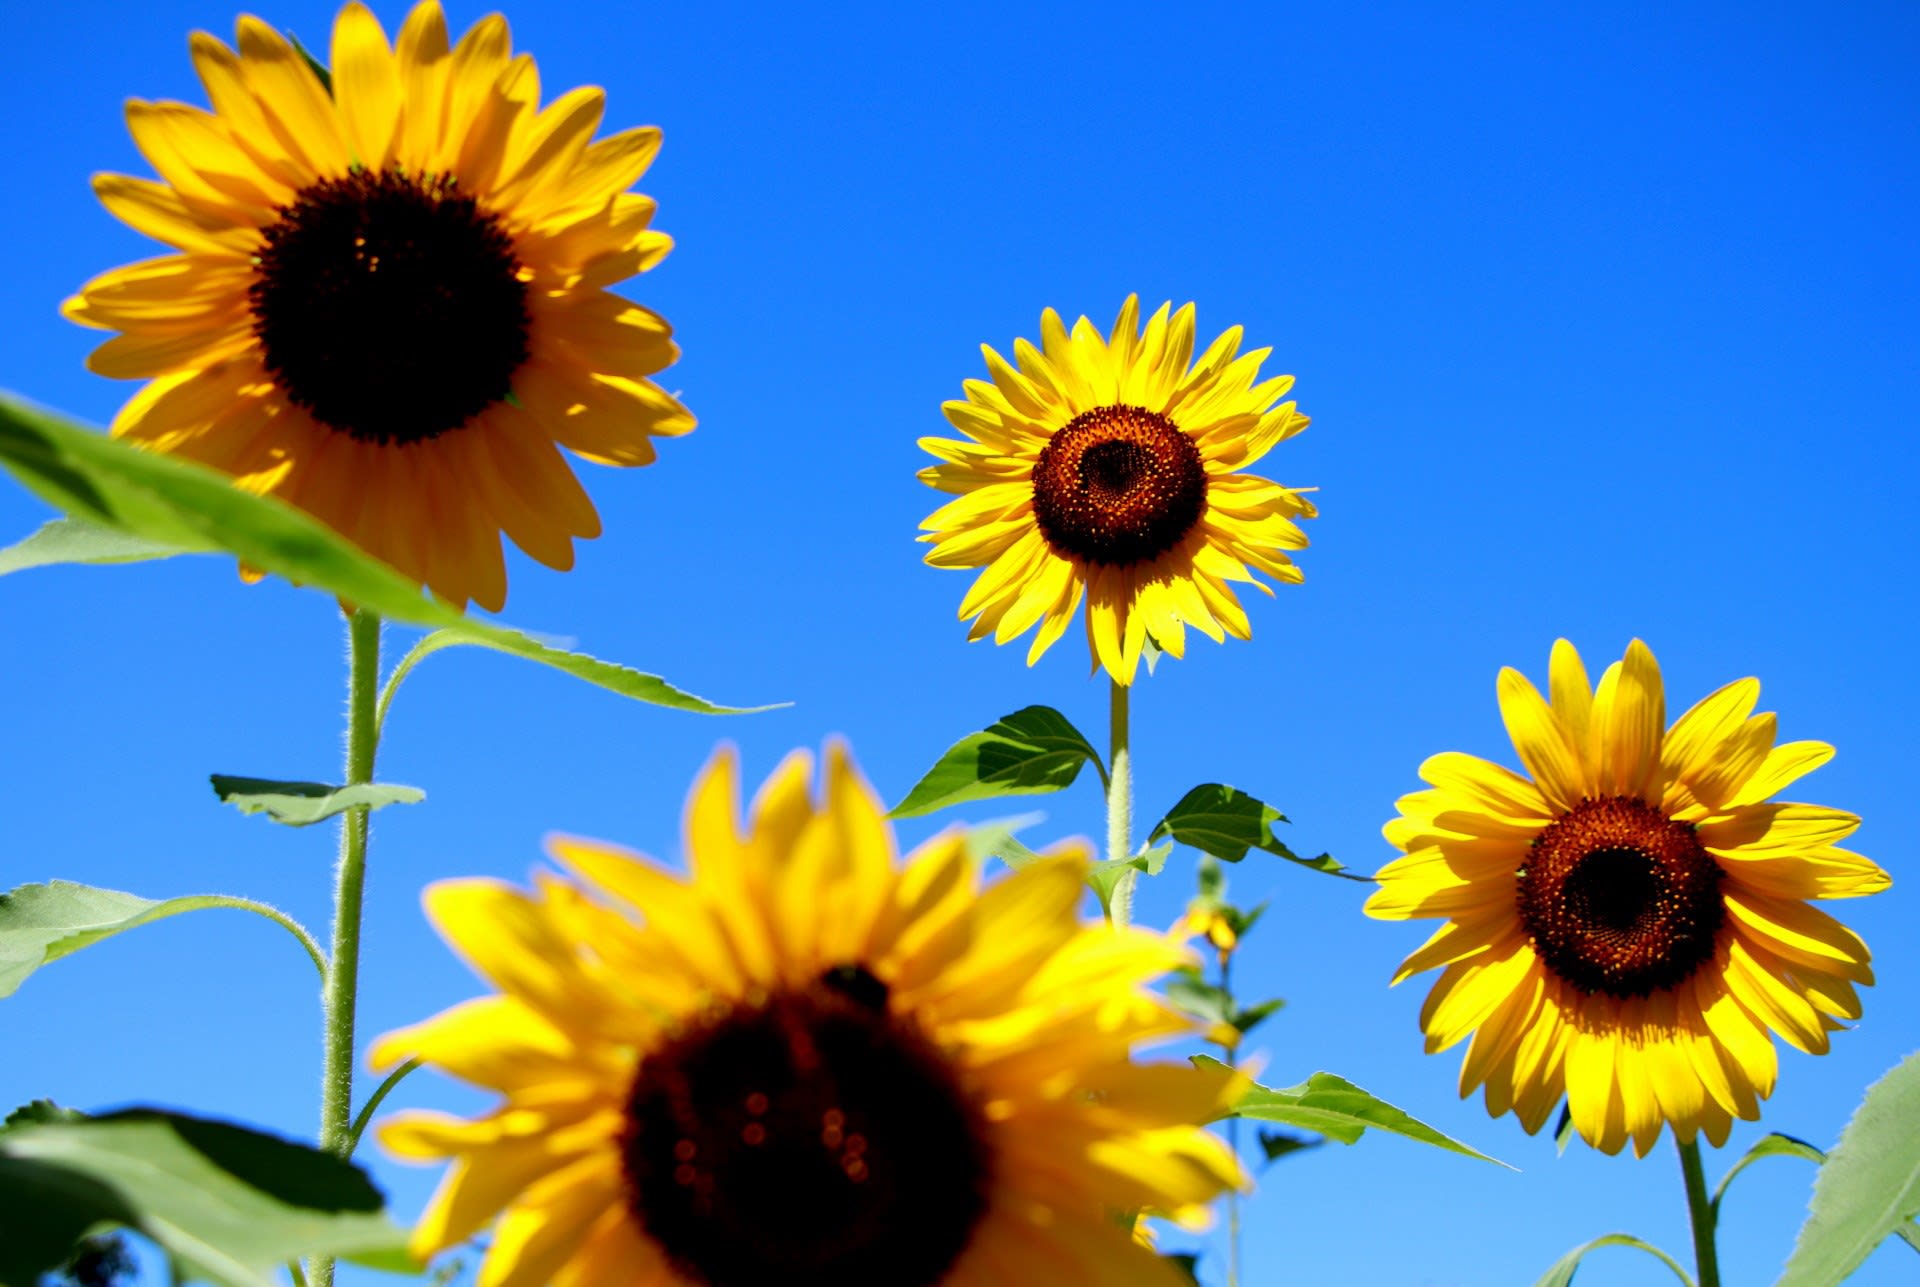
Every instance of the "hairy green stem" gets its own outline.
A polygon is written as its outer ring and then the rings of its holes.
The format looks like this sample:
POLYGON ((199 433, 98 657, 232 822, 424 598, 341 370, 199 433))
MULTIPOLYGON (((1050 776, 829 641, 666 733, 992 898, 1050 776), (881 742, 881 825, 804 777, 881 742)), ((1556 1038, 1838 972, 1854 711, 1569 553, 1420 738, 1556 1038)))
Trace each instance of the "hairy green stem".
POLYGON ((1681 1142, 1676 1138, 1687 1194, 1695 1254, 1697 1287, 1720 1287, 1715 1241, 1716 1214, 1708 1197, 1697 1137, 1693 1141, 1681 1142))
MULTIPOLYGON (((1238 1287, 1241 1280, 1241 1205, 1238 1187, 1227 1191, 1228 1256, 1227 1287, 1238 1287)), ((1238 1010, 1232 1003, 1231 980, 1231 955, 1223 952, 1219 956, 1220 988, 1231 1010, 1238 1010)), ((1226 1133, 1231 1150, 1237 1159, 1240 1155, 1240 1119, 1237 1113, 1227 1118, 1226 1133)), ((1223 1061, 1231 1068, 1237 1063, 1235 1046, 1222 1043, 1223 1061)))
MULTIPOLYGON (((1110 861, 1124 861, 1131 856, 1131 769, 1129 739, 1129 686, 1110 680, 1110 746, 1106 800, 1107 806, 1107 856, 1110 861)), ((1131 923, 1133 896, 1139 871, 1130 869, 1121 872, 1112 892, 1108 919, 1118 928, 1131 923)))
POLYGON ((327 958, 318 943, 307 929, 293 918, 271 905, 254 900, 230 896, 212 896, 211 906, 252 912, 273 921, 289 931, 304 947, 324 981, 328 972, 327 958))
MULTIPOLYGON (((325 984, 320 1146, 344 1157, 352 1152, 353 1136, 350 1122, 353 1088, 355 1015, 369 808, 360 805, 342 814, 340 852, 336 874, 332 951, 325 984)), ((345 786, 371 783, 377 744, 375 709, 379 670, 380 619, 363 609, 349 615, 349 682, 345 786)), ((312 1262, 312 1287, 333 1287, 334 1260, 321 1256, 312 1262)))

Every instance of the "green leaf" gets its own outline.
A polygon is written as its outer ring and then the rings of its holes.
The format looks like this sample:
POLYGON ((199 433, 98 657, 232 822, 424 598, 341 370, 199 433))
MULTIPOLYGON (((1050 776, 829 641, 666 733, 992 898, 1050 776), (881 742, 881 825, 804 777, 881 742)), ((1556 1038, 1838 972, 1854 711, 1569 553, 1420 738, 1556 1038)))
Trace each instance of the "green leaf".
POLYGON ((21 1106, 10 1112, 0 1124, 0 1131, 20 1126, 78 1120, 83 1120, 86 1115, 74 1110, 65 1108, 48 1099, 40 1099, 21 1106))
POLYGON ((1105 781, 1106 771, 1097 753, 1066 717, 1048 706, 1026 706, 950 747, 890 815, 895 818, 919 816, 965 802, 1017 794, 1035 794, 1062 790, 1076 780, 1083 766, 1092 763, 1105 781))
POLYGON ((1163 1253, 1161 1258, 1170 1265, 1187 1280, 1192 1282, 1198 1287, 1199 1282, 1197 1271, 1198 1253, 1163 1253))
POLYGON ((1149 838, 1156 841, 1167 837, 1229 862, 1239 862, 1255 848, 1309 868, 1342 878, 1370 883, 1371 878, 1350 872, 1327 853, 1310 859, 1300 857, 1277 838, 1272 829, 1274 823, 1287 821, 1278 811, 1243 792, 1223 784, 1205 784, 1190 790, 1154 828, 1149 838))
POLYGON ((80 519, 64 518, 49 521, 31 535, 11 546, 0 550, 0 576, 35 567, 66 564, 93 565, 115 564, 156 559, 193 552, 176 546, 147 540, 80 519))
POLYGON ((1772 1133, 1755 1142, 1747 1151, 1725 1174, 1714 1192, 1710 1205, 1716 1215, 1727 1190, 1733 1179, 1753 1163, 1768 1157, 1787 1156, 1811 1161, 1817 1166, 1824 1162, 1825 1154, 1811 1144, 1781 1133, 1772 1133))
POLYGON ((538 663, 631 699, 694 713, 715 715, 760 713, 790 705, 785 703, 747 707, 721 706, 680 690, 662 678, 539 641, 529 635, 476 622, 467 622, 434 631, 415 643, 390 680, 381 704, 381 719, 400 678, 423 658, 449 648, 465 646, 483 648, 538 663))
POLYGON ((1152 847, 1143 846, 1139 852, 1127 859, 1095 861, 1090 867, 1086 881, 1096 894, 1104 911, 1110 913, 1113 894, 1120 880, 1130 871, 1150 875, 1159 875, 1173 846, 1168 844, 1152 847))
POLYGON ((1557 1155, 1563 1156, 1566 1149, 1577 1132, 1571 1115, 1569 1103, 1563 1103, 1554 1131, 1557 1155))
POLYGON ((1163 989, 1166 999, 1187 1015, 1206 1022, 1224 1024, 1229 1023, 1233 1007, 1232 995, 1219 987, 1208 982, 1196 970, 1183 970, 1171 977, 1163 989))
POLYGON ((1913 1126, 1920 1118, 1920 1052, 1907 1057, 1869 1090, 1817 1173, 1807 1219, 1776 1287, 1827 1287, 1849 1276, 1888 1235, 1899 1231, 1920 1212, 1920 1134, 1913 1126))
POLYGON ((1258 1139, 1264 1158, 1269 1164, 1287 1155, 1319 1147, 1324 1143, 1324 1139, 1310 1138, 1283 1132, 1262 1129, 1258 1133, 1258 1139))
POLYGON ((966 839, 969 852, 976 861, 998 858, 1017 870, 1042 860, 1042 856, 1016 839, 1015 832, 1043 821, 1046 815, 1039 813, 1030 813, 979 824, 969 828, 966 839))
POLYGON ((1688 1287, 1693 1287, 1693 1281, 1683 1268, 1664 1252, 1649 1243, 1624 1233, 1613 1233, 1593 1240, 1574 1249, 1553 1264, 1533 1287, 1569 1287, 1582 1259, 1593 1250, 1610 1246, 1625 1246, 1644 1251, 1660 1260, 1688 1287))
POLYGON ((21 1126, 0 1134, 0 1280, 18 1286, 34 1283, 39 1273, 58 1266, 81 1234, 103 1223, 134 1228, 153 1240, 193 1278, 234 1287, 274 1287, 277 1267, 302 1255, 334 1255, 390 1262, 404 1251, 406 1234, 387 1218, 381 1196, 361 1170, 336 1156, 235 1125, 153 1110, 131 1110, 82 1120, 21 1126))
POLYGON ((329 593, 391 621, 449 629, 460 637, 447 641, 474 644, 540 661, 636 699, 699 713, 741 713, 758 708, 721 707, 680 691, 658 677, 550 648, 515 630, 474 620, 435 598, 316 519, 277 500, 238 489, 226 475, 182 459, 138 448, 9 395, 0 394, 0 463, 33 492, 72 517, 150 545, 191 550, 220 549, 247 565, 329 593))
POLYGON ((1229 1021, 1238 1030, 1244 1035, 1250 1032, 1285 1006, 1285 1000, 1280 998, 1272 998, 1249 1007, 1237 1009, 1229 1021))
MULTIPOLYGON (((1316 1072, 1306 1082, 1282 1090, 1255 1085, 1234 1108, 1237 1116, 1310 1130, 1348 1144, 1356 1142, 1368 1127, 1391 1133, 1511 1169, 1508 1165, 1447 1136, 1340 1077, 1326 1072, 1316 1072)), ((1207 1056, 1193 1056, 1194 1063, 1204 1066, 1225 1067, 1207 1056)))
POLYGON ((230 905, 220 896, 191 896, 155 901, 122 892, 57 880, 44 884, 28 884, 0 896, 0 997, 11 996, 25 978, 43 965, 129 929, 181 913, 230 905))
POLYGON ((214 774, 209 777, 216 795, 246 815, 264 813, 273 820, 294 827, 312 825, 359 805, 374 809, 397 803, 417 803, 426 797, 421 789, 402 785, 364 784, 343 787, 314 782, 282 781, 214 774))

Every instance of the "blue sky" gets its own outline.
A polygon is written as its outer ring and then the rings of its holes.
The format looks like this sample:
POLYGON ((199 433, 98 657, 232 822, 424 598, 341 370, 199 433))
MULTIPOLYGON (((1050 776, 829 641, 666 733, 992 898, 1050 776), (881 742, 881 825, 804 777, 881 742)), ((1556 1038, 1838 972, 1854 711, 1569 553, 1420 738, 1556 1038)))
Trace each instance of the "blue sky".
MULTIPOLYGON (((667 376, 702 422, 645 471, 584 470, 607 527, 563 576, 510 553, 508 619, 726 701, 792 700, 784 712, 724 722, 648 709, 495 655, 439 655, 409 681, 389 726, 380 777, 425 787, 429 802, 376 819, 362 1032, 407 1023, 479 990, 423 923, 417 891, 445 875, 524 876, 556 828, 674 854, 682 794, 718 738, 737 741, 753 777, 791 748, 843 733, 883 794, 896 799, 951 740, 1029 702, 1056 704, 1098 739, 1106 706, 1078 629, 1031 671, 1020 648, 968 645, 954 614, 968 577, 922 567, 914 529, 938 498, 913 479, 940 405, 1049 307, 1107 322, 1127 293, 1196 304, 1207 336, 1237 322, 1290 373, 1313 427, 1262 462, 1272 478, 1321 488, 1303 586, 1250 602, 1255 637, 1166 666, 1135 693, 1139 814, 1151 819, 1198 781, 1230 781, 1289 812, 1298 846, 1371 871, 1391 855, 1378 830, 1426 754, 1456 748, 1510 762, 1492 694, 1502 664, 1540 676, 1559 634, 1600 665, 1642 636, 1664 664, 1674 711, 1728 679, 1758 674, 1785 738, 1821 737, 1840 753, 1794 795, 1862 814, 1858 846, 1895 874, 1891 893, 1835 909, 1870 942, 1881 974, 1860 1024, 1819 1060, 1786 1051, 1777 1096, 1709 1172, 1769 1128, 1830 1145, 1863 1087, 1920 1044, 1920 941, 1913 933, 1912 412, 1920 322, 1919 14, 1908 6, 1434 7, 865 6, 701 8, 578 3, 507 11, 548 88, 607 85, 610 126, 660 124, 666 148, 644 183, 678 248, 631 292, 673 321, 686 356, 667 376)), ((344 633, 329 599, 279 585, 245 588, 224 560, 199 558, 126 569, 33 571, 0 582, 0 727, 7 740, 5 886, 60 877, 157 896, 221 890, 276 901, 318 930, 325 923, 333 836, 275 828, 217 806, 204 775, 336 776, 344 633)), ((1669 1145, 1643 1163, 1554 1147, 1454 1096, 1457 1056, 1423 1057, 1415 1018, 1426 982, 1384 986, 1421 931, 1364 920, 1361 888, 1253 859, 1231 873, 1236 894, 1276 904, 1238 967, 1249 989, 1290 998, 1258 1043, 1277 1084, 1330 1068, 1522 1169, 1518 1174, 1384 1138, 1289 1158, 1269 1172, 1248 1216, 1249 1281, 1466 1285, 1526 1283, 1573 1243, 1624 1228, 1687 1256, 1679 1176, 1669 1145)), ((320 1024, 309 965, 278 929, 231 913, 166 922, 57 964, 7 1000, 0 1103, 48 1095, 83 1108, 156 1101, 311 1133, 320 1024)), ((233 30, 224 1, 9 6, 0 17, 12 199, 1 204, 0 383, 102 423, 132 390, 83 372, 93 336, 57 318, 56 303, 96 271, 159 252, 96 206, 90 171, 145 172, 119 116, 125 96, 204 101, 185 54, 189 29, 233 30)), ((1729 1282, 1769 1282, 1799 1221, 1810 1174, 1782 1160, 1741 1180, 1722 1231, 1729 1282)), ((1035 839, 1102 827, 1092 782, 1049 800, 1035 839)), ((1191 888, 1190 854, 1143 895, 1144 920, 1168 922, 1191 888)), ((1657 1266, 1614 1250, 1581 1272, 1590 1287, 1658 1281, 1657 1266)), ((260 12, 323 48, 333 7, 302 0, 260 12)), ((402 1214, 418 1211, 433 1177, 370 1157, 402 1214)), ((19 488, 0 484, 0 539, 29 532, 48 512, 19 488)), ((422 1076, 391 1101, 470 1110, 479 1098, 422 1076)), ((1911 1281, 1912 1251, 1890 1246, 1854 1281, 1911 1281)), ((488 9, 454 3, 459 30, 488 9)))

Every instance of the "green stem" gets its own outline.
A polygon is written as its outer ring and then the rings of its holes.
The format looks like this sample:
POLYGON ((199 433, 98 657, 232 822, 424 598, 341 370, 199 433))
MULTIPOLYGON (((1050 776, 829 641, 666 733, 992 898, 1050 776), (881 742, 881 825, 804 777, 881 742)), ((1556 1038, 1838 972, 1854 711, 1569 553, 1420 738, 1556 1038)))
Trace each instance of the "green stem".
MULTIPOLYGON (((331 963, 325 982, 320 1146, 344 1157, 351 1154, 353 1139, 350 1122, 353 1082, 354 1030, 369 810, 362 805, 342 814, 340 851, 336 879, 331 963)), ((362 609, 349 615, 349 687, 345 784, 351 786, 372 782, 377 739, 375 708, 379 669, 380 620, 362 609)), ((332 1287, 335 1267, 331 1258, 316 1257, 312 1266, 312 1287, 332 1287)))
MULTIPOLYGON (((1241 1206, 1238 1188, 1230 1188, 1226 1194, 1229 1247, 1228 1258, 1227 1287, 1238 1287, 1241 1280, 1241 1206)), ((1221 954, 1220 959, 1220 988, 1231 1010, 1238 1010, 1232 1004, 1231 981, 1231 954, 1221 954)), ((1231 1150, 1237 1159, 1240 1155, 1240 1117, 1235 1114, 1227 1118, 1226 1133, 1231 1150)), ((1235 1066, 1236 1052, 1234 1046, 1222 1044, 1223 1061, 1230 1068, 1235 1066)))
POLYGON ((1680 1143, 1676 1137, 1688 1200, 1697 1271, 1697 1287, 1720 1287, 1715 1242, 1716 1215, 1708 1197, 1697 1139, 1680 1143))
POLYGON ((324 982, 328 969, 326 956, 310 932, 296 920, 271 905, 248 899, 223 895, 214 897, 208 905, 252 912, 277 923, 294 935, 308 953, 324 982))
POLYGON ((356 1148, 373 1114, 388 1095, 402 1080, 421 1065, 421 1060, 414 1058, 403 1063, 390 1074, 373 1093, 354 1119, 350 1132, 349 1152, 356 1148))
MULTIPOLYGON (((1110 746, 1107 791, 1107 856, 1110 861, 1124 861, 1131 856, 1131 769, 1129 739, 1129 687, 1110 680, 1110 746)), ((1124 927, 1131 923, 1133 897, 1139 871, 1130 869, 1122 872, 1111 894, 1109 919, 1116 927, 1124 927)))

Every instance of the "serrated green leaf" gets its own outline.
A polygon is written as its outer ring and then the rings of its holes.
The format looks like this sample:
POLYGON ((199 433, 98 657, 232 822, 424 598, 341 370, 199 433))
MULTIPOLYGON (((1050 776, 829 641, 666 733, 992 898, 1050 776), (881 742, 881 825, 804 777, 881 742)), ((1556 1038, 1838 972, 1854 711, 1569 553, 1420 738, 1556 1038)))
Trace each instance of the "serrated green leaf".
POLYGON ((1569 1287, 1583 1258, 1591 1251, 1607 1246, 1626 1246, 1646 1252, 1662 1261, 1687 1287, 1693 1287, 1693 1280, 1678 1263, 1658 1248, 1635 1237, 1622 1233, 1613 1233, 1593 1240, 1574 1249, 1553 1264, 1533 1287, 1569 1287))
POLYGON ((1205 784, 1189 791, 1155 826, 1149 839, 1169 838, 1228 862, 1239 862, 1254 848, 1323 873, 1370 884, 1372 878, 1352 873, 1328 854, 1306 859, 1296 854, 1273 833, 1273 823, 1287 821, 1278 811, 1238 789, 1221 784, 1205 784))
POLYGON ((426 657, 449 648, 467 646, 491 650, 540 664, 634 700, 700 714, 723 715, 760 713, 790 705, 785 703, 747 707, 721 706, 681 690, 660 677, 545 643, 526 634, 471 622, 434 631, 414 644, 402 664, 409 670, 426 657))
POLYGON ((57 880, 44 884, 28 884, 0 896, 0 997, 10 996, 25 978, 43 965, 122 932, 180 913, 228 905, 218 896, 190 896, 156 901, 121 892, 57 880))
POLYGON ((68 564, 79 565, 108 565, 165 558, 195 551, 144 539, 80 519, 64 518, 49 521, 23 540, 0 550, 0 576, 36 567, 68 564))
MULTIPOLYGON (((1255 1084, 1235 1106, 1235 1115, 1246 1119, 1268 1121, 1309 1130, 1350 1145, 1370 1127, 1508 1168, 1515 1169, 1438 1131, 1335 1074, 1318 1071, 1301 1084, 1280 1090, 1255 1084)), ((1204 1066, 1225 1067, 1208 1056, 1193 1056, 1194 1063, 1204 1066)))
POLYGON ((300 827, 314 824, 358 806, 377 809, 390 804, 419 802, 425 798, 423 790, 405 785, 365 784, 341 787, 321 783, 271 780, 213 774, 209 777, 216 796, 248 815, 263 813, 283 825, 300 827))
POLYGON ((1054 792, 1071 785, 1085 765, 1091 763, 1105 780, 1105 769, 1096 751, 1063 714, 1049 707, 1036 705, 1021 709, 952 745, 889 815, 895 818, 919 816, 961 803, 1010 795, 1054 792))
POLYGON ((360 1169, 336 1156, 228 1123, 150 1110, 133 1110, 76 1121, 35 1124, 0 1133, 0 1281, 24 1286, 61 1262, 79 1234, 102 1223, 123 1225, 147 1235, 196 1279, 234 1287, 273 1287, 276 1267, 304 1255, 370 1256, 387 1259, 404 1250, 406 1234, 385 1216, 383 1199, 360 1169))
POLYGON ((1727 1190, 1734 1178, 1754 1163, 1769 1157, 1786 1156, 1811 1161, 1817 1166, 1824 1162, 1826 1154, 1809 1143, 1781 1133, 1771 1133, 1756 1141, 1724 1175, 1712 1196, 1710 1206, 1716 1215, 1727 1190))
POLYGON ((1776 1287, 1827 1287, 1849 1276, 1888 1235, 1898 1232, 1920 1212, 1920 1134, 1913 1126, 1920 1118, 1920 1052, 1909 1056, 1870 1088, 1816 1175, 1808 1216, 1776 1287))
POLYGON ((738 713, 765 708, 722 707, 685 693, 658 677, 551 648, 515 630, 474 620, 436 599, 311 516, 280 501, 236 488, 227 475, 176 457, 140 449, 10 395, 0 394, 0 464, 31 490, 69 516, 147 544, 195 550, 222 549, 252 567, 334 595, 393 622, 449 629, 466 642, 539 661, 639 700, 700 713, 738 713))

